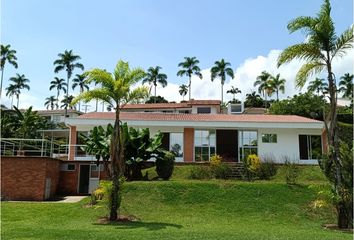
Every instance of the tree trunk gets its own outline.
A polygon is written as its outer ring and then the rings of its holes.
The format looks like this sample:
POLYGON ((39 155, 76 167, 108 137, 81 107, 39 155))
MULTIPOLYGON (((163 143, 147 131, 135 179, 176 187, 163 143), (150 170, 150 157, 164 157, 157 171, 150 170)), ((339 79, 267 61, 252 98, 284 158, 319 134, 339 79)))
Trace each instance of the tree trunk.
POLYGON ((119 104, 117 104, 115 124, 114 125, 114 130, 111 142, 111 164, 112 174, 111 172, 112 180, 111 206, 109 220, 114 221, 118 219, 119 213, 119 207, 118 203, 120 196, 120 179, 124 174, 124 150, 122 147, 122 142, 120 128, 120 122, 119 118, 120 113, 119 104))
POLYGON ((337 203, 337 215, 338 213, 337 219, 337 223, 338 227, 342 229, 349 228, 349 223, 347 214, 347 210, 343 201, 339 201, 341 202, 337 203))
POLYGON ((2 72, 1 75, 0 91, 0 99, 2 95, 2 90, 3 78, 4 68, 2 68, 1 71, 2 72))
POLYGON ((154 87, 154 95, 155 99, 154 97, 154 103, 156 103, 156 89, 157 85, 155 82, 154 87))
POLYGON ((17 93, 16 98, 17 96, 17 109, 19 106, 19 95, 17 93))
POLYGON ((57 105, 56 107, 58 110, 59 106, 59 90, 57 90, 57 105))
POLYGON ((98 99, 96 99, 96 110, 95 110, 97 113, 98 109, 98 99))
POLYGON ((223 83, 221 83, 221 104, 223 104, 223 83))
POLYGON ((189 102, 191 99, 191 76, 189 76, 189 102))
POLYGON ((11 109, 13 109, 13 96, 12 94, 11 103, 11 109))
POLYGON ((66 118, 68 114, 66 113, 68 113, 67 109, 69 104, 68 102, 69 90, 69 74, 68 72, 67 79, 67 88, 66 97, 65 112, 65 118, 66 118))

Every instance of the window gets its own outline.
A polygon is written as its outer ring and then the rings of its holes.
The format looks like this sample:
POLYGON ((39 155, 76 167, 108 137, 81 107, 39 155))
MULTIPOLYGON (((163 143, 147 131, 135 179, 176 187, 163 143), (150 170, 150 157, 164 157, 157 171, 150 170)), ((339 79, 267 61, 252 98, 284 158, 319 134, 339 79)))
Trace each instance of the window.
POLYGON ((240 104, 231 104, 230 109, 231 107, 231 113, 241 113, 242 111, 242 105, 240 104))
POLYGON ((56 123, 61 122, 62 118, 60 115, 53 115, 52 118, 54 123, 56 123))
POLYGON ((262 142, 265 143, 277 143, 277 134, 262 134, 262 142))
POLYGON ((75 171, 76 169, 76 165, 74 164, 61 164, 60 166, 60 170, 63 171, 75 171))
POLYGON ((190 114, 191 112, 191 110, 180 110, 177 112, 185 114, 190 114))
POLYGON ((211 112, 211 108, 209 107, 198 107, 197 109, 197 113, 200 114, 210 114, 211 112))
POLYGON ((307 160, 320 159, 322 155, 322 147, 321 136, 319 135, 299 135, 299 152, 300 160, 307 160))
POLYGON ((175 153, 176 159, 177 161, 179 157, 181 161, 181 158, 183 158, 183 133, 170 133, 170 146, 169 150, 175 153))
POLYGON ((248 157, 248 155, 253 154, 258 154, 258 149, 257 147, 258 143, 257 136, 257 132, 255 131, 239 131, 239 160, 244 159, 248 157))
POLYGON ((216 137, 215 130, 195 130, 194 136, 195 156, 195 161, 209 161, 210 157, 214 155, 216 151, 216 137))

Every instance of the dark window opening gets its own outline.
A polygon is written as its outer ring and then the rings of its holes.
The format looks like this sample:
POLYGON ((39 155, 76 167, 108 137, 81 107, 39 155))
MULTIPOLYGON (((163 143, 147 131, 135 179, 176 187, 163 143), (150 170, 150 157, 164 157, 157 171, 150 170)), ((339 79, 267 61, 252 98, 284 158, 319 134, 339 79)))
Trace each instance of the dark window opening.
POLYGON ((201 107, 197 108, 197 113, 200 114, 200 113, 203 114, 210 114, 211 112, 211 108, 209 107, 201 107))

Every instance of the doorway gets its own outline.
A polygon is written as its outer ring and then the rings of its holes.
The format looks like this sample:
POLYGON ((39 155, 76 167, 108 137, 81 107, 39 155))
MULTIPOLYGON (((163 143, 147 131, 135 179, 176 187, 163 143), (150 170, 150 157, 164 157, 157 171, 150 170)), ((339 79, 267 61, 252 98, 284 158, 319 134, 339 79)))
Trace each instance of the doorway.
POLYGON ((80 165, 79 185, 79 194, 88 194, 89 186, 90 167, 90 166, 91 165, 80 165))

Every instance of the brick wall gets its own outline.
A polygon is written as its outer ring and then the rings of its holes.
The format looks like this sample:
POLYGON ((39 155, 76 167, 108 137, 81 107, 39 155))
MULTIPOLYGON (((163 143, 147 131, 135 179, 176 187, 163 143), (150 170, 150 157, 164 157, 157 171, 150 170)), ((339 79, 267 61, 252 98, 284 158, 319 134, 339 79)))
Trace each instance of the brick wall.
POLYGON ((1 195, 6 200, 28 200, 39 201, 44 200, 45 192, 45 184, 46 178, 51 178, 51 196, 54 196, 55 192, 56 192, 59 179, 59 160, 43 157, 3 157, 1 159, 1 195))
POLYGON ((193 162, 194 142, 194 129, 192 128, 184 128, 184 161, 187 162, 193 162))

